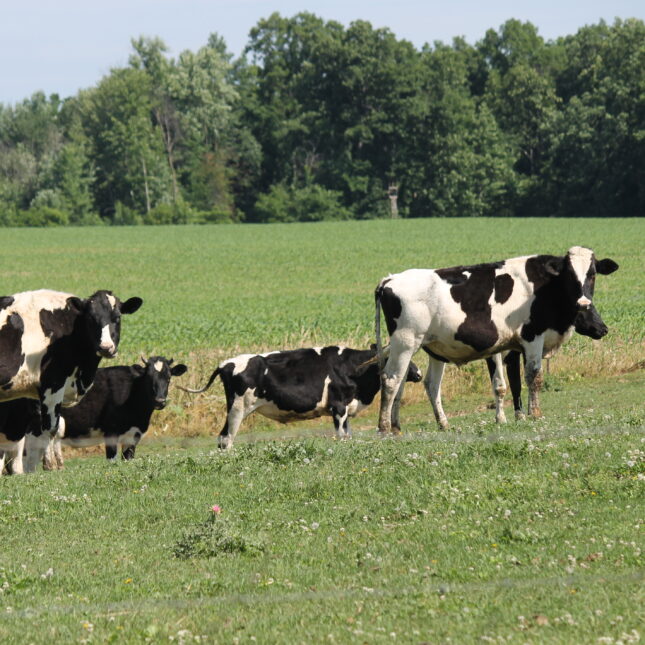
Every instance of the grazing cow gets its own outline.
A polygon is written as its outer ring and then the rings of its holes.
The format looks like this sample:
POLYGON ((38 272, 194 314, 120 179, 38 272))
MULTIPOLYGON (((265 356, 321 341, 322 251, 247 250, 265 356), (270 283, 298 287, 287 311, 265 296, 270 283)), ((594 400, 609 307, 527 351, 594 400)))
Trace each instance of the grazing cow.
POLYGON ((541 255, 520 257, 498 262, 433 270, 413 269, 384 278, 375 291, 377 340, 380 347, 380 311, 382 307, 390 337, 389 355, 381 375, 381 405, 379 419, 379 432, 399 431, 398 408, 404 377, 412 357, 421 346, 431 356, 424 383, 439 427, 447 427, 447 420, 441 404, 440 387, 446 362, 462 364, 507 350, 523 351, 525 359, 525 377, 529 390, 529 416, 541 417, 538 395, 542 380, 541 363, 543 356, 556 350, 573 332, 577 316, 591 307, 596 274, 611 274, 619 266, 611 259, 596 260, 592 250, 575 245, 563 256, 541 255))
MULTIPOLYGON (((379 389, 378 365, 362 366, 375 355, 375 348, 364 351, 335 346, 319 348, 308 348, 286 351, 277 351, 259 355, 243 354, 224 361, 215 369, 206 385, 200 389, 180 388, 192 393, 207 391, 218 375, 224 385, 227 407, 227 417, 218 439, 219 448, 231 448, 237 432, 244 418, 255 411, 267 417, 283 423, 332 415, 338 438, 351 436, 349 420, 372 402, 379 389)), ((421 381, 421 373, 413 362, 406 368, 408 381, 421 381)))
MULTIPOLYGON (((525 418, 521 397, 522 386, 520 372, 520 352, 512 350, 486 358, 487 365, 495 399, 496 413, 496 422, 505 424, 506 420, 503 408, 504 397, 506 393, 506 384, 503 374, 503 363, 505 365, 512 396, 515 415, 516 419, 520 420, 525 418)), ((598 340, 605 336, 608 330, 592 303, 588 308, 580 311, 575 320, 575 332, 581 335, 588 336, 593 339, 598 340)), ((551 357, 554 352, 542 357, 551 357)))
POLYGON ((153 411, 162 409, 166 406, 170 377, 183 375, 188 370, 184 364, 172 365, 173 361, 160 356, 153 356, 143 361, 143 365, 115 366, 98 369, 91 389, 79 404, 63 410, 59 430, 46 455, 45 469, 63 468, 61 442, 67 445, 78 446, 93 445, 104 442, 107 459, 116 459, 120 445, 123 458, 127 460, 134 458, 136 446, 148 428, 153 411))
POLYGON ((122 302, 109 291, 98 291, 86 300, 69 294, 48 290, 40 290, 0 297, 0 402, 21 398, 37 399, 40 405, 41 428, 28 435, 25 470, 33 471, 43 455, 50 439, 57 431, 61 406, 72 405, 80 400, 92 384, 101 357, 111 358, 116 355, 120 336, 121 315, 133 313, 142 305, 142 299, 135 297, 122 302))

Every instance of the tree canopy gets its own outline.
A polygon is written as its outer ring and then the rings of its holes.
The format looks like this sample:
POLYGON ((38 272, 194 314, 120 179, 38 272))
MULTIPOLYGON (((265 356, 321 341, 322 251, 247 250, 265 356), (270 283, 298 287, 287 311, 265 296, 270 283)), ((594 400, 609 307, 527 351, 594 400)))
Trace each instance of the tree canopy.
POLYGON ((420 48, 362 20, 346 26, 303 12, 289 18, 275 12, 252 28, 244 54, 235 60, 221 37, 213 33, 203 47, 171 57, 160 38, 134 38, 128 65, 113 69, 93 87, 65 99, 37 92, 16 105, 0 105, 0 225, 29 225, 311 221, 329 219, 389 217, 394 202, 398 217, 522 216, 642 216, 645 211, 645 23, 635 19, 586 26, 573 35, 545 42, 534 25, 511 19, 472 45, 457 37, 451 44, 437 42, 420 48))

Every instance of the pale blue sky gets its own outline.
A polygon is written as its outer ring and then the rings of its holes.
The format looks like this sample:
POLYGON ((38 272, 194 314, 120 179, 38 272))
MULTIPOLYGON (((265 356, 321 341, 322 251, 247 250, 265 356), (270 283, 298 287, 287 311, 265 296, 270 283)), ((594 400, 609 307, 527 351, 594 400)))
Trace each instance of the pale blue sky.
POLYGON ((360 0, 351 2, 344 0, 184 0, 0 0, 0 103, 16 103, 39 89, 48 94, 56 92, 65 97, 75 94, 79 89, 95 85, 112 67, 125 65, 131 52, 130 39, 140 35, 161 37, 169 47, 173 56, 185 49, 195 50, 204 45, 210 33, 217 32, 224 37, 229 49, 237 56, 246 44, 248 32, 259 20, 277 10, 284 16, 291 16, 301 11, 309 11, 328 20, 336 20, 346 25, 357 19, 369 20, 374 27, 387 27, 399 37, 409 40, 418 47, 436 40, 450 43, 454 36, 464 36, 471 44, 480 39, 488 28, 497 28, 508 18, 532 21, 546 40, 573 33, 583 25, 597 23, 601 18, 611 23, 616 17, 645 19, 645 0, 615 0, 611 2, 592 0, 546 0, 526 2, 518 0, 360 0))

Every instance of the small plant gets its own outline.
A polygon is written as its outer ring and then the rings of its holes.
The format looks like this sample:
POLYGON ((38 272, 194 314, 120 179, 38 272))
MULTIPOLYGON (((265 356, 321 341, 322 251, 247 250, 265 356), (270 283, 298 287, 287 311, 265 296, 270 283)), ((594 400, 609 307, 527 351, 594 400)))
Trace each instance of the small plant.
POLYGON ((214 557, 223 554, 245 553, 252 554, 258 554, 264 551, 265 547, 260 540, 245 536, 225 518, 221 517, 221 508, 215 504, 206 520, 185 531, 183 535, 172 547, 174 557, 181 559, 188 559, 197 557, 204 558, 214 557))

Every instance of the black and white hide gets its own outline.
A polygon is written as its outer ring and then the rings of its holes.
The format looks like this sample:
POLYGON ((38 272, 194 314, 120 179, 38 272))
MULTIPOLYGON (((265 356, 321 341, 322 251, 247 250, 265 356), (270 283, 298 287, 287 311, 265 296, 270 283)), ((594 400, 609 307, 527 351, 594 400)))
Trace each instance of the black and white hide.
POLYGON ((101 358, 111 358, 116 355, 120 338, 121 315, 137 312, 143 301, 134 296, 123 303, 109 291, 98 291, 85 300, 70 294, 47 290, 38 290, 0 297, 0 403, 21 398, 35 399, 39 402, 40 426, 28 435, 24 468, 28 472, 33 471, 45 452, 50 439, 57 431, 62 406, 73 405, 81 400, 92 384, 101 358))
MULTIPOLYGON (((231 448, 237 432, 244 418, 256 411, 266 417, 284 423, 331 415, 338 438, 351 436, 349 419, 371 404, 379 390, 378 365, 364 365, 375 356, 375 349, 359 350, 336 346, 329 346, 255 354, 244 354, 222 361, 212 374, 206 385, 196 390, 181 388, 193 394, 207 390, 219 375, 224 387, 227 409, 227 417, 218 439, 219 448, 231 448)), ((412 362, 406 367, 407 381, 417 382, 421 381, 421 374, 416 365, 412 362)))
MULTIPOLYGON (((597 260, 592 250, 575 245, 563 256, 543 255, 525 256, 498 262, 441 269, 412 269, 383 278, 375 291, 377 339, 380 345, 380 311, 382 307, 390 338, 389 354, 381 376, 380 433, 399 431, 397 401, 410 360, 420 347, 430 355, 429 366, 424 382, 439 427, 447 427, 447 420, 441 404, 440 390, 445 364, 449 362, 459 365, 509 350, 521 351, 525 358, 525 378, 529 391, 528 415, 540 417, 539 392, 542 382, 541 363, 544 356, 557 350, 573 333, 577 317, 591 307, 596 274, 612 274, 619 266, 611 259, 597 260)), ((598 314, 599 329, 606 329, 598 314)))

